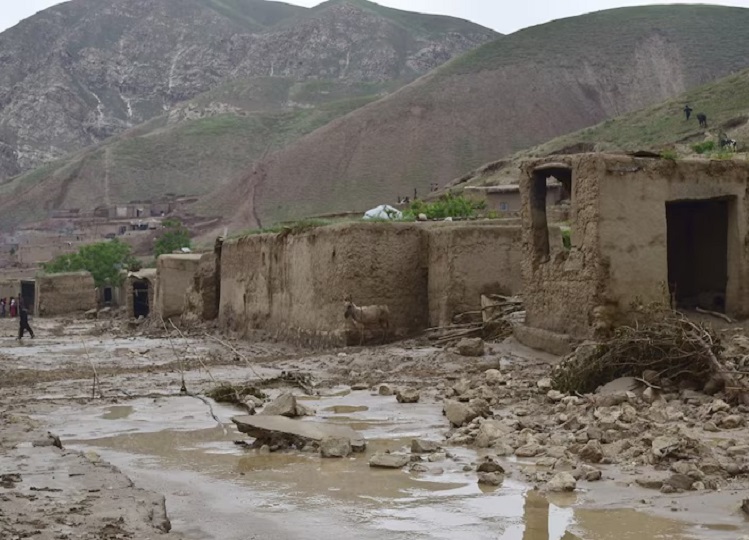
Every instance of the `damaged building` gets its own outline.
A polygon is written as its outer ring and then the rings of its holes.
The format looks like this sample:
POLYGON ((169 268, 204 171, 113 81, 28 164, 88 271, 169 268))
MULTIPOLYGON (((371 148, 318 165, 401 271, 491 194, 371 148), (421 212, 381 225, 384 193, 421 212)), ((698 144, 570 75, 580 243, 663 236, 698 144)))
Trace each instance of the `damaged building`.
POLYGON ((555 336, 563 343, 568 337, 585 338, 622 320, 634 303, 659 303, 687 309, 700 309, 720 312, 736 318, 749 315, 749 293, 746 286, 749 275, 749 253, 747 246, 749 162, 735 160, 667 159, 598 154, 581 154, 573 156, 559 156, 526 162, 522 169, 520 185, 523 199, 523 277, 528 330, 538 331, 528 344, 547 349, 556 348, 539 342, 555 336), (547 215, 547 180, 550 176, 559 180, 570 194, 570 247, 553 254, 549 231, 556 228, 547 215))

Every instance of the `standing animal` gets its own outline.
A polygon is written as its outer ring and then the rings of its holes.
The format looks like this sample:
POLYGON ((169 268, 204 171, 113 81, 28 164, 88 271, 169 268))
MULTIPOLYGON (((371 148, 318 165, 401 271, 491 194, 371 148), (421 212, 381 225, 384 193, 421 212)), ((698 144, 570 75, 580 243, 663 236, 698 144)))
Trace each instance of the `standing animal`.
POLYGON ((705 128, 705 129, 708 127, 706 114, 702 113, 697 113, 697 118, 699 122, 700 127, 705 128))
POLYGON ((388 306, 383 305, 357 306, 352 300, 351 295, 347 295, 344 301, 345 308, 344 317, 350 319, 359 330, 360 334, 360 345, 363 345, 364 333, 364 327, 378 327, 382 332, 382 341, 384 344, 390 325, 390 312, 388 306))
POLYGON ((727 149, 736 153, 738 145, 736 140, 729 138, 723 131, 719 135, 719 145, 721 149, 727 149))

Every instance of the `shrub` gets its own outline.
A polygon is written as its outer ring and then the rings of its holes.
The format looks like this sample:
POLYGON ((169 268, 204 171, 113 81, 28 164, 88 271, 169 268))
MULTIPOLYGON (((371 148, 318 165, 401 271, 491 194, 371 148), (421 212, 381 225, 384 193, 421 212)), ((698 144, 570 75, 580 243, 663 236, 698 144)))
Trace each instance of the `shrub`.
POLYGON ((420 214, 425 214, 428 219, 443 219, 448 217, 459 218, 466 218, 475 217, 478 211, 484 209, 487 204, 483 201, 475 201, 462 196, 455 196, 449 193, 434 202, 427 202, 420 200, 414 201, 411 205, 404 213, 404 219, 412 218, 416 217, 420 214))
POLYGON ((669 150, 663 150, 660 154, 661 158, 670 160, 675 161, 678 157, 678 155, 675 150, 667 149, 669 150))
POLYGON ((706 142, 698 143, 692 145, 692 149, 695 153, 699 154, 703 154, 708 153, 714 151, 716 146, 714 141, 704 141, 706 142))

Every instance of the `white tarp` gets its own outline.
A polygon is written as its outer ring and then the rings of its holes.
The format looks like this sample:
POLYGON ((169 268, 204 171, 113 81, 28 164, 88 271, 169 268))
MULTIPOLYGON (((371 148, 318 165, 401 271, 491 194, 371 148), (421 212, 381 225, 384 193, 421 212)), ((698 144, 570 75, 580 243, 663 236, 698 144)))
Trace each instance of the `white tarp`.
POLYGON ((402 213, 394 207, 387 205, 381 205, 366 212, 363 219, 384 219, 388 220, 395 219, 402 219, 402 213))

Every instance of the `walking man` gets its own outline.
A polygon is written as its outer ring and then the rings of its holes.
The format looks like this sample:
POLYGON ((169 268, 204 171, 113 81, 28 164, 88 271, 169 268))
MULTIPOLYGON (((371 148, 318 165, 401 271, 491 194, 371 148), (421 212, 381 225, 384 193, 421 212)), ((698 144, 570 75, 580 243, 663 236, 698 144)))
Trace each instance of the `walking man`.
POLYGON ((34 338, 34 333, 28 322, 28 311, 25 306, 21 306, 19 313, 19 322, 20 320, 18 340, 22 340, 25 331, 28 331, 32 339, 34 338))
POLYGON ((687 103, 684 108, 684 112, 686 117, 686 119, 688 122, 690 118, 693 110, 687 103))

